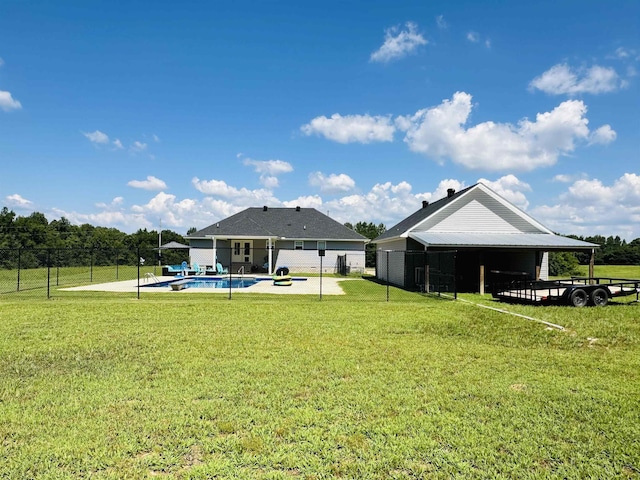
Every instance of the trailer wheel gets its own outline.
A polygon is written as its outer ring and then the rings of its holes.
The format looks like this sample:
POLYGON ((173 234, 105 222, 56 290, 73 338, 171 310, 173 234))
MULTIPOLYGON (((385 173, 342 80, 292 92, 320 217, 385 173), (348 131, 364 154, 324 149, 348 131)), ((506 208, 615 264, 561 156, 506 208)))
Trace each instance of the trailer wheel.
POLYGON ((588 304, 589 297, 586 291, 582 289, 577 289, 572 291, 569 298, 571 305, 575 307, 583 307, 588 304))
POLYGON ((591 294, 591 299, 592 303, 596 306, 603 307, 608 304, 609 297, 608 293, 605 289, 601 288, 596 288, 591 294))

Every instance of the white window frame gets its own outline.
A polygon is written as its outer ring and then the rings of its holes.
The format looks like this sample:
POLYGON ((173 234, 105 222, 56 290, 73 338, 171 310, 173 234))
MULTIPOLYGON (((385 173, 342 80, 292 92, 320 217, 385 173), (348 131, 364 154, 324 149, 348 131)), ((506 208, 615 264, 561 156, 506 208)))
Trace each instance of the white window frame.
POLYGON ((304 250, 304 241, 300 240, 294 240, 294 250, 304 250))
POLYGON ((317 244, 317 250, 326 250, 326 241, 318 241, 317 244))

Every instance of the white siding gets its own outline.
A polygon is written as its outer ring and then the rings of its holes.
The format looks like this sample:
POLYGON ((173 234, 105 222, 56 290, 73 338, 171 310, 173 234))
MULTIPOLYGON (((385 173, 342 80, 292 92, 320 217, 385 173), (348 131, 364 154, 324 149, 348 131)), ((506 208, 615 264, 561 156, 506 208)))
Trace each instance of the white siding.
POLYGON ((451 232, 457 232, 480 233, 484 232, 499 233, 539 233, 544 232, 531 222, 524 213, 509 207, 480 189, 475 189, 454 202, 446 206, 415 228, 414 231, 451 232))
POLYGON ((548 252, 544 252, 541 264, 540 271, 540 279, 544 280, 548 280, 549 278, 549 267, 548 262, 549 258, 549 254, 548 252))
POLYGON ((492 211, 480 202, 474 200, 433 226, 429 231, 432 232, 459 232, 463 231, 469 233, 485 232, 500 233, 522 233, 510 223, 492 211))
MULTIPOLYGON (((320 273, 320 259, 317 250, 279 250, 276 257, 274 270, 281 266, 287 266, 292 273, 320 273)), ((347 258, 347 265, 352 273, 363 273, 365 266, 365 253, 362 251, 346 250, 326 250, 325 255, 322 259, 322 273, 337 273, 337 256, 346 254, 347 258)))
POLYGON ((405 277, 405 251, 395 250, 397 251, 379 250, 377 251, 376 266, 376 278, 383 281, 399 286, 404 287, 405 277))
POLYGON ((209 248, 190 248, 189 252, 191 265, 197 262, 200 266, 204 266, 213 267, 214 265, 213 254, 213 250, 210 246, 209 248))

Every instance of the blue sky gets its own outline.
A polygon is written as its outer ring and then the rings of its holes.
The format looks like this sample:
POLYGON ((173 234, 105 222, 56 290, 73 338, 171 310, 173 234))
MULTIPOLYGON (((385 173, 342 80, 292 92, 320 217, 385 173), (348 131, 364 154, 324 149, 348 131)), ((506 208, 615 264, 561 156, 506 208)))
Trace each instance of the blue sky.
POLYGON ((482 181, 551 229, 563 234, 616 235, 631 240, 640 236, 640 1, 565 1, 507 2, 500 1, 232 2, 49 2, 5 0, 0 5, 0 204, 23 216, 39 210, 50 220, 64 217, 77 224, 86 223, 132 231, 165 227, 184 234, 189 227, 202 228, 249 206, 311 206, 342 222, 368 221, 390 226, 421 207, 421 200, 437 201, 450 188, 460 189, 482 181))

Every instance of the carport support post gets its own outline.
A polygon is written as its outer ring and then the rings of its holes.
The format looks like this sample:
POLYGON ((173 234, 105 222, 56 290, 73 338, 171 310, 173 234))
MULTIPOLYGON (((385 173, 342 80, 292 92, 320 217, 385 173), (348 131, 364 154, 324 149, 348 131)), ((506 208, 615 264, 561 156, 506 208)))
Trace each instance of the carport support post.
POLYGON ((485 272, 484 257, 483 253, 480 253, 479 258, 479 291, 480 295, 484 295, 485 293, 485 272))
MULTIPOLYGON (((589 274, 590 280, 594 278, 594 274, 595 254, 595 249, 591 249, 591 254, 589 264, 589 274)), ((593 280, 591 281, 593 284, 593 280)))

